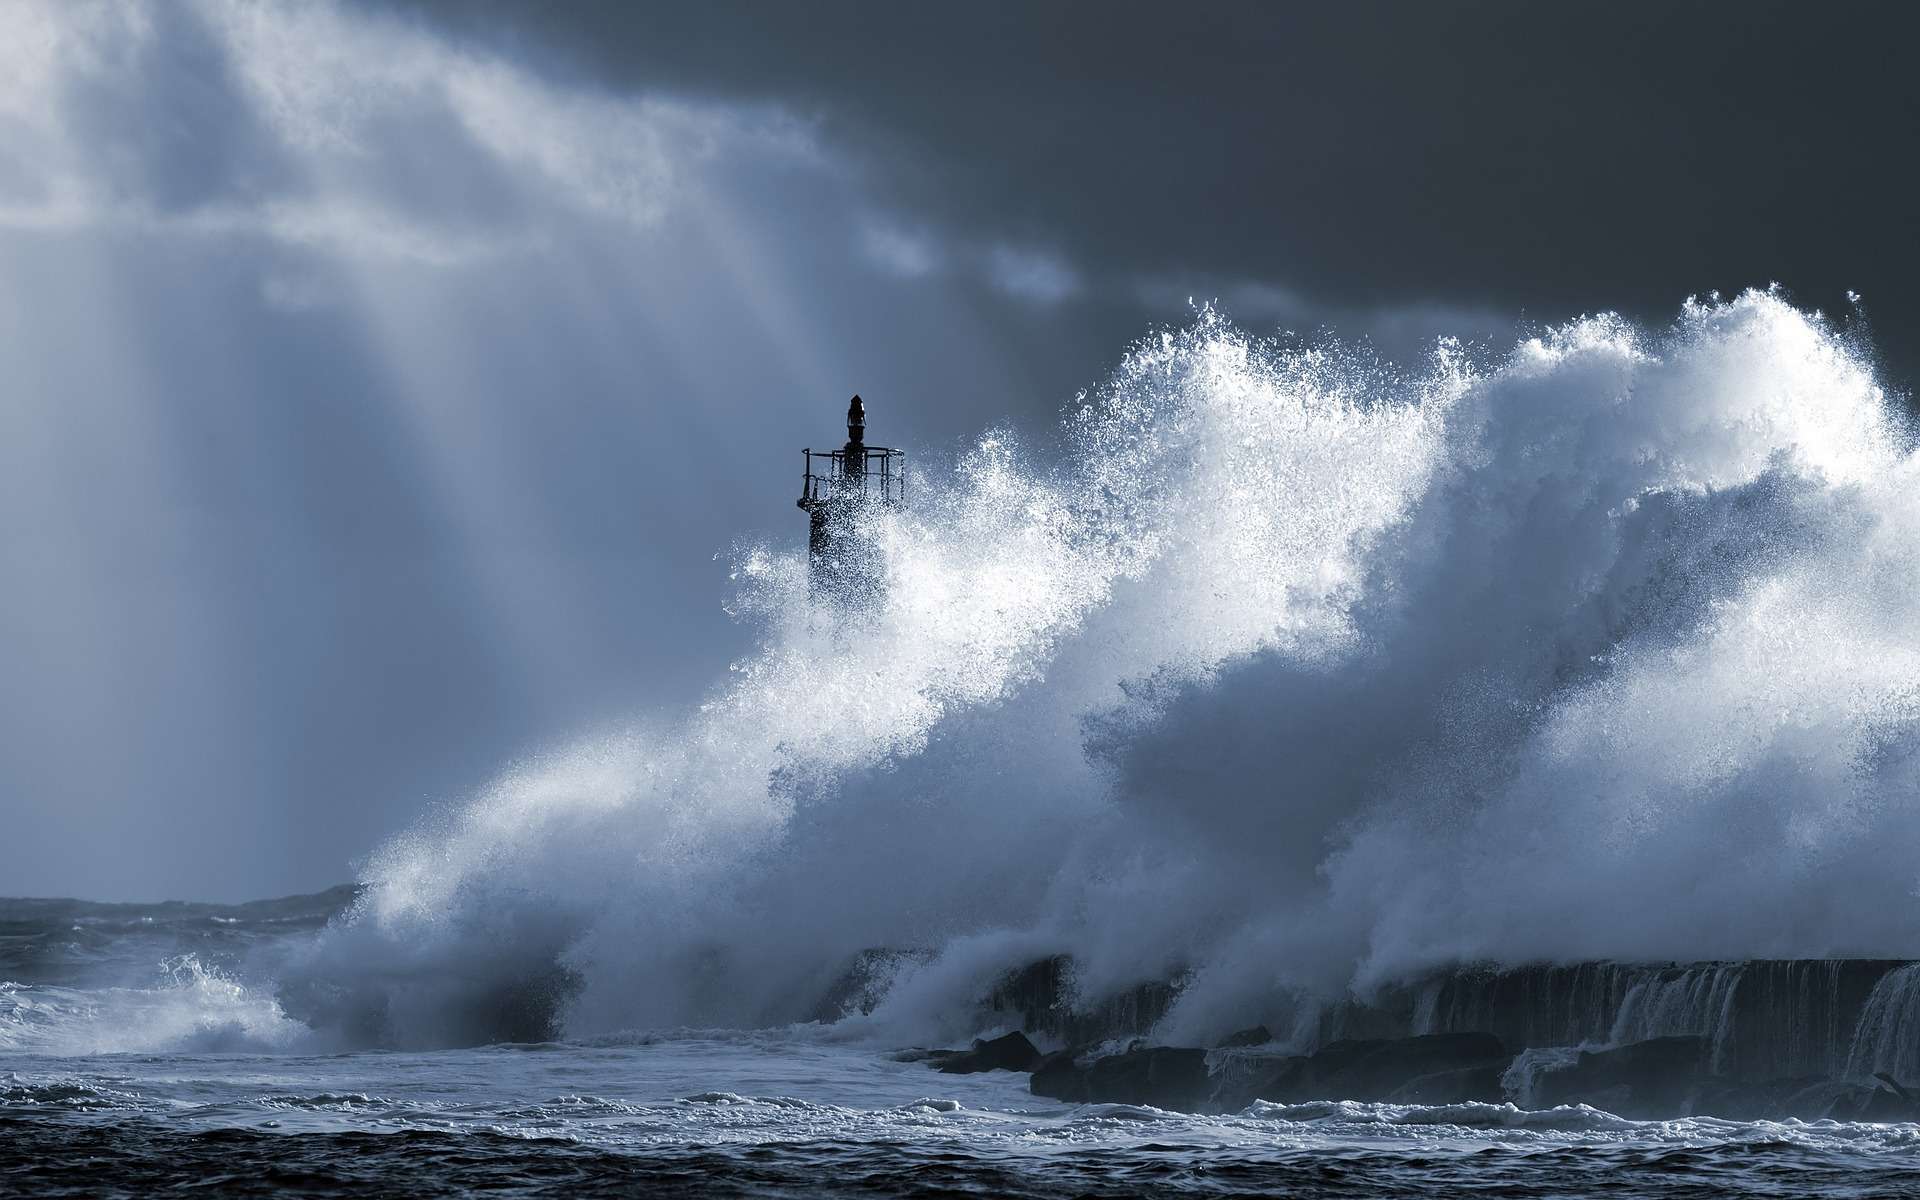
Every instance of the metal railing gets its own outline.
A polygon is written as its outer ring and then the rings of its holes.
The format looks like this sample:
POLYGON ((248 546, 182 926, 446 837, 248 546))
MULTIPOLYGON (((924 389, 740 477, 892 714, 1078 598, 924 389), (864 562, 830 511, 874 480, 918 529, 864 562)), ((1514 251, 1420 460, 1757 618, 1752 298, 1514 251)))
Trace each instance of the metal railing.
POLYGON ((868 447, 851 455, 846 450, 816 451, 806 448, 801 504, 825 504, 837 498, 871 499, 891 504, 903 501, 905 496, 905 451, 882 447, 868 447))

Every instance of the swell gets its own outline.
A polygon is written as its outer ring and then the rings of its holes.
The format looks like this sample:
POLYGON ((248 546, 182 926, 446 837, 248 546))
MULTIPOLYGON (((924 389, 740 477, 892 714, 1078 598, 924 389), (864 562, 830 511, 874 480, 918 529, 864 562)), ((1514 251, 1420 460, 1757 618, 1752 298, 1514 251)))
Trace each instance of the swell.
MULTIPOLYGON (((1078 1146, 1071 1155, 1034 1150, 1014 1161, 1004 1147, 979 1147, 953 1140, 873 1144, 822 1139, 732 1148, 664 1145, 620 1153, 556 1138, 426 1131, 285 1134, 236 1129, 192 1133, 134 1121, 106 1126, 0 1116, 0 1183, 41 1197, 155 1193, 223 1180, 249 1194, 284 1194, 457 1196, 489 1189, 573 1195, 814 1196, 828 1177, 841 1189, 882 1194, 1031 1197, 1217 1195, 1223 1188, 1320 1198, 1429 1196, 1436 1192, 1494 1189, 1522 1196, 1598 1190, 1625 1197, 1764 1191, 1790 1172, 1798 1195, 1896 1194, 1920 1176, 1902 1155, 1796 1146, 1756 1126, 1747 1140, 1699 1144, 1479 1145, 1469 1153, 1434 1144, 1381 1144, 1381 1131, 1422 1124, 1420 1112, 1379 1112, 1385 1105, 1269 1106, 1274 1127, 1296 1133, 1330 1122, 1368 1132, 1368 1143, 1343 1149, 1332 1166, 1325 1146, 1290 1137, 1224 1148, 1157 1128, 1155 1113, 1108 1105, 1107 1121, 1139 1124, 1145 1135, 1133 1144, 1078 1146)), ((1431 1112, 1427 1124, 1500 1127, 1500 1116, 1463 1109, 1431 1112)))

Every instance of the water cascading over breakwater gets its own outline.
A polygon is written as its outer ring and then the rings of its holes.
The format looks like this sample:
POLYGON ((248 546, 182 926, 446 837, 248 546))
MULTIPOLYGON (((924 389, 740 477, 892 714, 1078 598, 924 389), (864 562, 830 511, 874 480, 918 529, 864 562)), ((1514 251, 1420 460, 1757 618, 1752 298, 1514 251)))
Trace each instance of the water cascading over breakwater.
MULTIPOLYGON (((1398 1033, 1493 1032, 1513 1048, 1623 1045, 1655 1038, 1691 1036, 1708 1040, 1708 1068, 1717 1075, 1754 1080, 1821 1076, 1869 1080, 1879 1070, 1910 1078, 1920 1073, 1920 1045, 1902 1041, 1902 1032, 1920 1011, 1920 995, 1913 994, 1911 968, 1897 961, 1865 959, 1757 960, 1679 964, 1604 962, 1454 970, 1427 981, 1398 1006, 1412 1017, 1398 1033)), ((1390 1016, 1397 1006, 1389 999, 1377 1009, 1390 1016)))
MULTIPOLYGON (((1574 322, 1481 363, 1444 344, 1424 371, 1401 375, 1336 347, 1289 351, 1205 313, 1187 330, 1147 339, 1068 414, 1069 460, 1041 470, 1003 433, 987 436, 912 508, 880 514, 863 528, 887 579, 881 603, 837 618, 808 596, 801 548, 742 550, 736 611, 764 629, 761 645, 700 708, 513 769, 481 798, 383 849, 367 872, 368 896, 287 983, 317 1022, 400 1045, 671 1024, 762 1024, 806 1018, 843 964, 870 947, 901 948, 859 1029, 904 1041, 960 1036, 1006 969, 1066 953, 1086 997, 1186 971, 1162 1032, 1194 1040, 1233 1028, 1287 996, 1365 994, 1463 963, 1696 962, 1920 955, 1913 847, 1920 843, 1920 475, 1903 422, 1855 346, 1775 295, 1688 307, 1672 330, 1647 332, 1610 316, 1574 322), (861 621, 858 656, 838 629, 861 621)), ((1725 1002, 1727 979, 1615 980, 1606 1025, 1725 1002)))

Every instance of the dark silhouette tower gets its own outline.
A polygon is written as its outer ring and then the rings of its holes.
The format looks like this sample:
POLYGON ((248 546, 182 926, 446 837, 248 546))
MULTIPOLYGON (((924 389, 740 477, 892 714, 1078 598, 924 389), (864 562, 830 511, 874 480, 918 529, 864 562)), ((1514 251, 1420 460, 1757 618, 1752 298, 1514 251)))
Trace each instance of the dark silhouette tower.
POLYGON ((871 562, 869 550, 853 532, 862 514, 875 507, 895 505, 904 499, 904 451, 865 444, 865 410, 860 396, 851 399, 847 415, 848 440, 842 449, 829 451, 802 450, 805 457, 802 494, 796 504, 809 514, 809 562, 813 587, 846 593, 868 591, 877 585, 875 564, 871 562))

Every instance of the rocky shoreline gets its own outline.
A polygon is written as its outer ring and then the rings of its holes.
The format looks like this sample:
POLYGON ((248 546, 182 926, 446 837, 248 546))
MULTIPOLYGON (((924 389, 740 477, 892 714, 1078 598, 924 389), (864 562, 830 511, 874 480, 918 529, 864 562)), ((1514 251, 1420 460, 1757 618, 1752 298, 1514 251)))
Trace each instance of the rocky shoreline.
POLYGON ((1238 1112, 1257 1102, 1353 1101, 1411 1105, 1510 1104, 1530 1111, 1581 1104, 1632 1120, 1706 1115, 1730 1119, 1917 1121, 1920 1113, 1920 966, 1886 960, 1808 960, 1702 964, 1584 964, 1498 970, 1470 968, 1323 1007, 1303 1033, 1277 1039, 1265 1025, 1245 1029, 1205 1046, 1157 1044, 1150 1035, 1181 994, 1183 977, 1154 981, 1086 1003, 1074 994, 1072 961, 1058 956, 1006 973, 981 1001, 982 1024, 1012 1030, 963 1050, 908 1052, 942 1072, 1009 1070, 1030 1073, 1033 1095, 1070 1103, 1117 1103, 1193 1112, 1238 1112))

